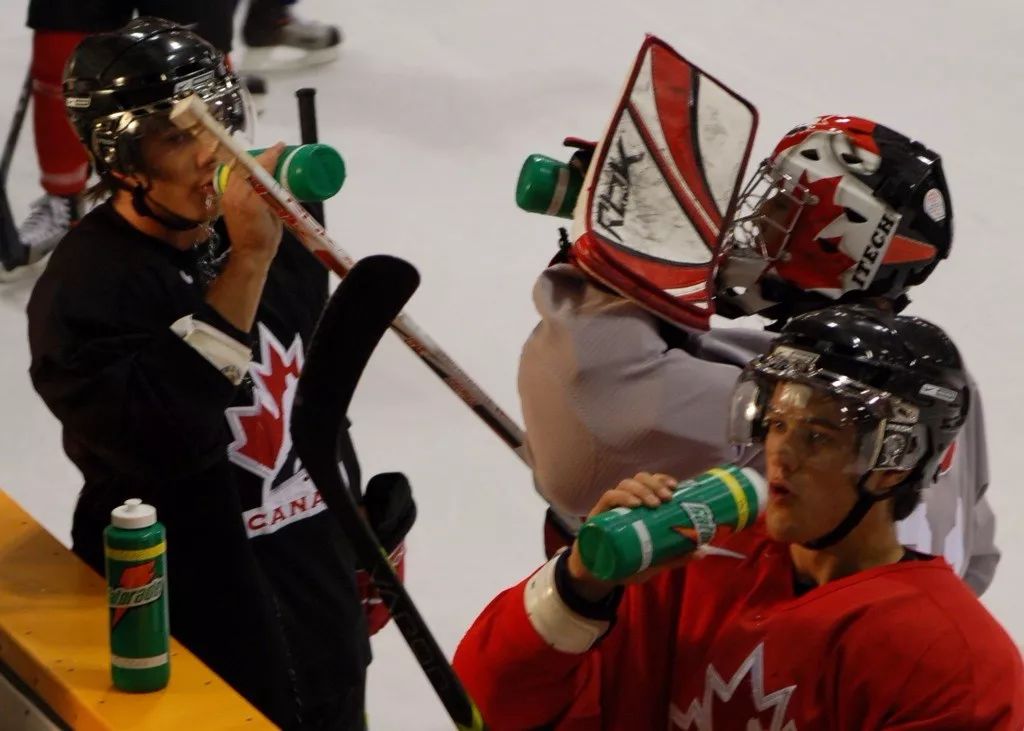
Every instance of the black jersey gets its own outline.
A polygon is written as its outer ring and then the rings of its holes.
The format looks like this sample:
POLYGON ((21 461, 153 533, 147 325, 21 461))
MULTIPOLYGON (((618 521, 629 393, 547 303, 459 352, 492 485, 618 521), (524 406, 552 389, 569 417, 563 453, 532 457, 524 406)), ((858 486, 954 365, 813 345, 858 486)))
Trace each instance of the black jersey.
POLYGON ((370 650, 355 581, 353 552, 293 452, 289 432, 289 413, 306 346, 327 296, 327 271, 287 233, 268 275, 253 333, 239 333, 204 301, 206 270, 197 251, 182 252, 133 228, 107 203, 90 212, 61 242, 35 288, 28 306, 32 383, 62 424, 65 451, 85 477, 73 522, 73 549, 97 571, 103 571, 102 533, 113 507, 134 496, 153 504, 167 529, 171 626, 173 634, 280 725, 289 727, 322 716, 361 718, 362 687, 370 650), (169 328, 188 314, 253 347, 248 376, 237 386, 169 328))

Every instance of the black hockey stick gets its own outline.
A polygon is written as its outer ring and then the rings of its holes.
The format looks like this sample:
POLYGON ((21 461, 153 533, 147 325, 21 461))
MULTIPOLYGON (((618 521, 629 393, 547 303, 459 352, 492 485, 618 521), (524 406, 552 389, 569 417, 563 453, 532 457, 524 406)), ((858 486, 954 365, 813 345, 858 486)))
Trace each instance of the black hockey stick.
POLYGON ((31 93, 32 77, 29 71, 24 81, 0 161, 0 265, 9 270, 28 263, 29 257, 29 250, 20 239, 10 208, 7 193, 7 179, 14 153, 26 113, 31 93))
POLYGON ((346 414, 360 376, 381 337, 418 286, 420 276, 406 261, 388 256, 371 256, 358 261, 334 292, 318 324, 302 370, 291 415, 291 431, 294 447, 304 466, 378 590, 381 597, 457 728, 466 731, 481 731, 487 727, 393 569, 387 555, 362 515, 339 471, 337 446, 339 433, 347 427, 346 414))

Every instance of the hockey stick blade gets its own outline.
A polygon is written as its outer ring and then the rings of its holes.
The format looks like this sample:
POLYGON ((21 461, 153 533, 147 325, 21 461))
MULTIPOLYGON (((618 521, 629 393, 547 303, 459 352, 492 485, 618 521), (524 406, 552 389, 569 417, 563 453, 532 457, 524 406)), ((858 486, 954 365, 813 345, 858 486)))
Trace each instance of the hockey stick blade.
POLYGON ((339 471, 337 446, 339 433, 347 426, 346 413, 359 380, 379 340, 418 286, 419 278, 415 269, 402 259, 374 255, 358 262, 335 290, 316 329, 300 378, 291 415, 291 431, 295 450, 327 506, 351 544, 361 564, 366 568, 407 643, 457 728, 466 731, 481 731, 486 728, 475 705, 471 701, 390 563, 386 552, 358 510, 357 503, 339 471))
POLYGON ((387 256, 370 256, 357 263, 334 291, 317 325, 300 379, 292 420, 293 431, 297 426, 296 413, 332 413, 338 418, 328 425, 333 439, 347 411, 357 383, 376 345, 418 286, 419 275, 413 266, 401 259, 387 256))

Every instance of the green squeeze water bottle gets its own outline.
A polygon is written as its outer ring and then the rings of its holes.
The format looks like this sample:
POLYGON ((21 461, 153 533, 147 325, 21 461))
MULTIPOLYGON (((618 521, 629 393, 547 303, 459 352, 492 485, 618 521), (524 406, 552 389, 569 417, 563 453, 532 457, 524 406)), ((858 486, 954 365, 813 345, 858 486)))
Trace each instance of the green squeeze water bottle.
POLYGON ((158 522, 155 508, 137 499, 130 499, 112 511, 110 524, 104 532, 109 604, 110 638, 113 683, 119 689, 132 692, 154 691, 165 687, 170 679, 169 648, 170 643, 165 553, 166 549, 164 526, 158 522))
MULTIPOLYGON (((325 144, 316 143, 296 146, 286 146, 279 157, 274 173, 274 178, 299 202, 317 202, 326 200, 338 193, 344 182, 346 175, 345 164, 340 154, 333 148, 325 144)), ((231 166, 221 165, 215 170, 213 184, 217 193, 223 193, 231 172, 231 166)), ((253 156, 259 155, 265 148, 248 151, 253 156)))
POLYGON ((581 561, 596 578, 606 581, 618 581, 658 564, 693 551, 725 533, 741 530, 753 523, 764 510, 767 494, 765 479, 755 469, 723 464, 678 484, 671 499, 658 507, 616 508, 592 517, 581 528, 578 537, 581 561))
POLYGON ((571 163, 565 163, 542 154, 532 154, 526 158, 521 168, 516 188, 516 202, 521 209, 531 212, 557 216, 571 219, 584 180, 585 168, 575 157, 571 163))

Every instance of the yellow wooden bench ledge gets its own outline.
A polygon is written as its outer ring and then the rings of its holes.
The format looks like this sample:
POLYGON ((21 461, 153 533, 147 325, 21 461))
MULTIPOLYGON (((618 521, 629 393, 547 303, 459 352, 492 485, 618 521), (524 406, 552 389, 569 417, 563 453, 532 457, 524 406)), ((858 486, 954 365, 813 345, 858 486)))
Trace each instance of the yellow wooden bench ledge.
MULTIPOLYGON (((166 690, 138 695, 115 690, 110 675, 105 582, 52 536, 4 492, 0 490, 0 659, 46 702, 55 713, 75 730, 112 729, 169 729, 195 731, 210 729, 262 729, 275 728, 267 719, 184 647, 171 640, 171 680, 166 690)), ((170 609, 173 617, 173 586, 170 609)))

